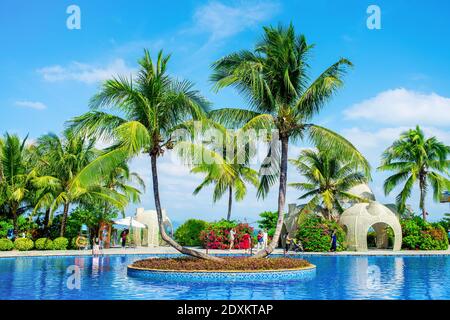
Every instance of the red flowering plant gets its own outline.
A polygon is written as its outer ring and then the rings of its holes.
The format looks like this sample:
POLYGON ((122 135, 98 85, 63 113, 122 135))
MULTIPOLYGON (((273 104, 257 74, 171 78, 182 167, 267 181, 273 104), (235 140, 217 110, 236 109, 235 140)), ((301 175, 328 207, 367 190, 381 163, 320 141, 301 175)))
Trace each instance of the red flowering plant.
POLYGON ((246 233, 253 236, 253 228, 248 225, 248 223, 239 223, 235 221, 220 220, 220 221, 208 224, 205 230, 201 231, 200 237, 204 248, 213 249, 228 249, 230 246, 230 230, 235 229, 234 249, 239 249, 243 248, 243 238, 246 233))

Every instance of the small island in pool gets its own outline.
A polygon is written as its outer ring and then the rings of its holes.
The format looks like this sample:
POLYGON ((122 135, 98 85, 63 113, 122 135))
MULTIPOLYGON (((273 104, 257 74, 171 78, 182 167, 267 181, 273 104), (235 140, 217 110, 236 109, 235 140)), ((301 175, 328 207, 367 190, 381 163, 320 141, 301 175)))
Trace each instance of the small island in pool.
POLYGON ((219 261, 182 257, 184 258, 162 258, 156 259, 152 258, 137 261, 127 267, 129 275, 157 280, 180 280, 213 281, 236 280, 299 280, 308 278, 315 273, 315 265, 303 259, 283 258, 261 258, 261 259, 237 257, 226 257, 219 261))

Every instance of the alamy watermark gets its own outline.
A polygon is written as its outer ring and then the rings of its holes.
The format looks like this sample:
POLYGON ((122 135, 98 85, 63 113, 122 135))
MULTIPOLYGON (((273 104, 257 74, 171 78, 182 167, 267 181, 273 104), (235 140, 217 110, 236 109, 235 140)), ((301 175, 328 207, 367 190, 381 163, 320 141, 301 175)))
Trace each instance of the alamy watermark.
POLYGON ((66 21, 66 25, 69 30, 80 30, 81 28, 81 10, 79 6, 77 5, 71 5, 67 7, 66 12, 66 13, 70 15, 68 16, 66 21))
POLYGON ((366 21, 366 25, 369 30, 380 30, 381 28, 381 10, 379 6, 377 5, 369 5, 366 11, 369 16, 366 21))
POLYGON ((80 290, 81 288, 81 270, 79 266, 75 265, 71 265, 66 269, 66 273, 69 274, 68 278, 66 282, 66 285, 69 290, 80 290))

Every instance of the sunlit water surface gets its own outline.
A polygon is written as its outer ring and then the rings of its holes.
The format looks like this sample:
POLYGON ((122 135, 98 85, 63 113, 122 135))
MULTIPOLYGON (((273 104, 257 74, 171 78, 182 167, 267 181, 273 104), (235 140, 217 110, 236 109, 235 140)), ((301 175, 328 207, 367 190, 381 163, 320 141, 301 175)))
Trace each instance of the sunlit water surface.
POLYGON ((266 299, 450 299, 450 256, 310 256, 304 257, 317 266, 316 274, 312 279, 296 281, 266 283, 262 282, 247 283, 233 282, 227 283, 163 282, 134 278, 127 275, 127 266, 134 261, 151 256, 123 255, 125 256, 83 257, 66 256, 62 257, 25 257, 0 259, 0 299, 178 299, 221 299, 230 300, 241 299, 245 300, 266 299), (75 283, 71 277, 74 265, 80 268, 80 289, 73 288, 75 283))

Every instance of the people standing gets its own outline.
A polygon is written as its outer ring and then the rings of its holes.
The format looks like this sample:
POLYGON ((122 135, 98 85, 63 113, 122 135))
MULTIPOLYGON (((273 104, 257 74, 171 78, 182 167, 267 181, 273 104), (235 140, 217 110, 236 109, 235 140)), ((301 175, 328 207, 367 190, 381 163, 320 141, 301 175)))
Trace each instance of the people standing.
POLYGON ((331 237, 331 252, 335 252, 337 248, 337 237, 336 230, 333 230, 331 237))
POLYGON ((288 253, 289 249, 290 249, 292 238, 290 238, 288 233, 286 233, 285 238, 285 253, 288 253))
POLYGON ((264 249, 267 248, 268 242, 268 233, 266 227, 263 231, 263 247, 264 249))
POLYGON ((235 228, 232 228, 229 233, 230 245, 229 250, 231 250, 234 246, 235 237, 236 233, 234 229, 235 228))
POLYGON ((247 233, 245 233, 242 238, 242 245, 245 254, 250 253, 251 241, 251 236, 247 233))
POLYGON ((108 227, 105 225, 102 230, 101 236, 100 247, 102 249, 104 249, 106 247, 105 245, 107 241, 108 237, 108 227))
POLYGON ((121 244, 123 249, 125 249, 127 237, 128 235, 128 229, 126 229, 122 231, 120 235, 121 239, 121 244))
POLYGON ((258 232, 257 239, 257 250, 261 250, 264 246, 264 236, 262 231, 261 230, 258 232))

